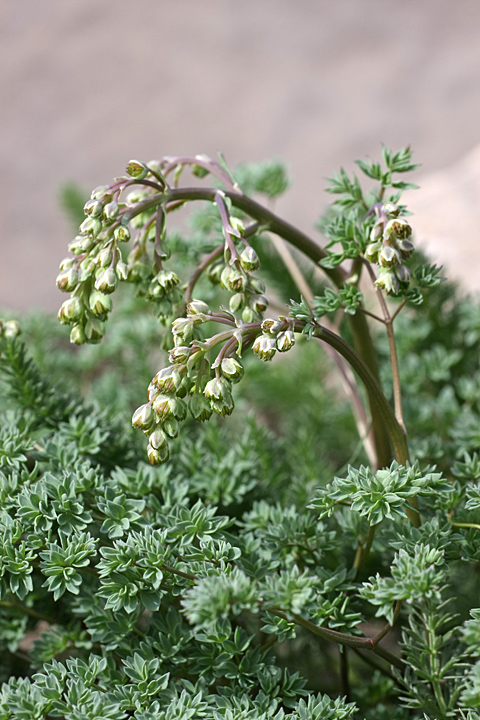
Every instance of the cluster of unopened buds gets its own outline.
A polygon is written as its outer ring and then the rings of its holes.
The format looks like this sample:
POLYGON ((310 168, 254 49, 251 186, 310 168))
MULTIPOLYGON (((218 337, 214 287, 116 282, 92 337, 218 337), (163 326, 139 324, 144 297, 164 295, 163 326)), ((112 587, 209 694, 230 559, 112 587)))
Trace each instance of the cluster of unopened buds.
POLYGON ((171 314, 172 302, 177 301, 176 288, 180 281, 175 273, 164 270, 160 265, 155 268, 145 246, 155 233, 155 211, 142 211, 142 201, 155 190, 147 187, 146 191, 133 191, 122 201, 122 193, 129 187, 155 171, 155 162, 151 168, 132 160, 127 167, 127 176, 117 179, 109 186, 99 186, 92 192, 90 200, 84 206, 85 218, 80 227, 80 234, 68 245, 73 256, 62 261, 56 283, 61 291, 71 293, 71 297, 62 304, 58 314, 60 322, 73 326, 70 337, 72 342, 78 344, 100 342, 105 332, 105 322, 112 307, 112 295, 120 281, 134 282, 146 298, 159 305, 157 314, 171 314), (125 263, 122 258, 121 245, 128 242, 131 237, 130 225, 138 230, 134 247, 125 263))
POLYGON ((267 318, 261 324, 262 334, 257 337, 253 344, 253 352, 261 359, 265 361, 271 361, 277 352, 285 352, 291 349, 295 343, 295 337, 292 324, 285 317, 281 316, 277 319, 271 319, 267 318))
POLYGON ((241 348, 253 343, 253 351, 261 360, 270 361, 277 351, 284 352, 293 347, 295 340, 292 322, 283 317, 277 320, 267 319, 260 323, 233 322, 233 313, 213 313, 202 300, 193 300, 187 307, 187 317, 179 318, 172 323, 174 345, 169 354, 170 366, 162 369, 153 378, 148 389, 148 402, 137 409, 132 418, 133 426, 143 431, 148 437, 147 453, 151 464, 165 463, 169 457, 169 439, 178 436, 180 423, 186 419, 189 412, 193 420, 202 421, 208 420, 214 412, 222 416, 230 415, 234 408, 232 386, 243 378, 244 370, 243 365, 238 358, 241 348), (203 342, 195 338, 195 329, 198 325, 212 320, 230 325, 229 329, 203 342), (208 353, 219 344, 223 346, 211 365, 207 358, 208 353))
POLYGON ((170 366, 162 369, 153 377, 148 389, 148 402, 137 409, 132 418, 133 426, 143 431, 148 437, 147 453, 151 464, 164 463, 169 457, 168 439, 178 436, 180 422, 184 421, 189 413, 197 421, 209 420, 213 412, 223 416, 231 414, 234 408, 231 385, 241 380, 244 370, 240 361, 231 355, 240 347, 234 328, 222 333, 205 342, 193 338, 197 326, 206 321, 225 319, 224 315, 212 313, 207 304, 199 300, 193 300, 187 307, 187 317, 176 319, 172 324, 174 345, 169 354, 170 366), (223 347, 211 367, 207 357, 209 350, 223 341, 223 347))
POLYGON ((379 265, 378 275, 375 285, 390 295, 397 295, 408 288, 411 276, 411 271, 403 261, 410 257, 416 248, 411 240, 412 229, 409 223, 403 218, 399 217, 400 211, 399 207, 393 203, 388 202, 376 208, 377 218, 370 235, 370 240, 365 251, 365 258, 370 262, 379 265))

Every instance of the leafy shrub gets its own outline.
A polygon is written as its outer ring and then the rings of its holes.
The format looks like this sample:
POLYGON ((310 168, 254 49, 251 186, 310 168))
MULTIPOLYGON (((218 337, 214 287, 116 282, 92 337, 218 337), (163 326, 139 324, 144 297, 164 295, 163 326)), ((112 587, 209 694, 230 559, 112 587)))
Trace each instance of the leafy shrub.
MULTIPOLYGON (((64 330, 34 316, 22 319, 23 341, 17 321, 3 321, 0 328, 1 425, 0 430, 0 670, 4 683, 0 698, 0 718, 36 718, 170 720, 177 718, 312 720, 351 718, 480 718, 480 610, 478 606, 480 543, 480 372, 478 368, 480 304, 440 277, 439 270, 415 251, 407 209, 401 203, 405 174, 414 169, 409 149, 393 153, 384 148, 382 163, 358 162, 368 188, 342 170, 329 184, 336 200, 318 226, 328 241, 325 247, 287 223, 254 198, 258 193, 273 198, 289 186, 281 163, 241 167, 234 178, 224 163, 201 156, 127 165, 127 175, 95 190, 85 206, 86 217, 56 280, 60 290, 72 293, 59 310, 60 323, 70 325, 73 345, 93 345, 80 350, 65 343, 64 330), (168 213, 193 201, 198 204, 189 228, 167 229, 168 213), (118 300, 111 328, 102 343, 114 293, 118 300), (135 299, 125 294, 121 286, 134 285, 135 299), (181 174, 190 172, 189 183, 180 186, 181 174), (148 401, 134 410, 145 390, 148 401)), ((75 213, 79 195, 70 191, 67 202, 75 213)))

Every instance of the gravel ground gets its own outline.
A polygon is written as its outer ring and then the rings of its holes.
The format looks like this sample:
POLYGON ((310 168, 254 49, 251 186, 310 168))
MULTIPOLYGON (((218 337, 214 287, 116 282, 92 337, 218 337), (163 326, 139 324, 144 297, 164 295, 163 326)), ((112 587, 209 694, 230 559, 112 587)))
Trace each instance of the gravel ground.
POLYGON ((20 310, 31 306, 56 309, 62 298, 53 284, 59 261, 65 256, 71 230, 58 208, 59 187, 71 179, 87 190, 120 174, 129 158, 149 159, 167 154, 224 152, 230 164, 280 157, 287 161, 295 184, 277 206, 279 213, 309 232, 326 202, 324 178, 341 165, 350 169, 354 158, 378 155, 381 142, 396 148, 410 143, 423 166, 416 179, 423 188, 410 196, 417 236, 469 288, 480 288, 480 135, 478 119, 480 107, 480 3, 476 0, 285 0, 136 0, 135 4, 116 0, 4 0, 0 7, 1 185, 0 306, 20 310))

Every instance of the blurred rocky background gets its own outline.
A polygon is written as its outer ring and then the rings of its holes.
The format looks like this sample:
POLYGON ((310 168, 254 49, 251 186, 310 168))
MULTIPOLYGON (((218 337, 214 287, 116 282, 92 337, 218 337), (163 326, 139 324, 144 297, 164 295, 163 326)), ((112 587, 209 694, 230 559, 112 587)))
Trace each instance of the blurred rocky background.
POLYGON ((309 233, 329 198, 324 192, 325 178, 342 165, 351 171, 354 158, 378 157, 381 142, 395 149, 410 143, 422 167, 413 179, 422 189, 408 194, 417 241, 427 247, 435 263, 445 263, 449 274, 461 278, 466 288, 480 289, 480 3, 476 0, 206 0, 101 0, 4 0, 0 5, 0 155, 1 161, 0 306, 15 309, 37 308, 56 309, 62 299, 53 282, 72 232, 65 215, 58 211, 60 187, 71 180, 87 191, 120 175, 131 158, 147 160, 168 154, 224 153, 230 165, 279 157, 287 162, 294 186, 276 206, 279 213, 309 233))

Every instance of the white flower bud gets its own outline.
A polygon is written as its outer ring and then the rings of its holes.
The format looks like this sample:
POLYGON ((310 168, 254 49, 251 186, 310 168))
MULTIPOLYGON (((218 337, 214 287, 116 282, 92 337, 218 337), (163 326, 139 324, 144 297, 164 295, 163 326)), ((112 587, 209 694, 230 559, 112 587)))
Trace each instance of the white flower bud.
POLYGON ((276 335, 283 330, 285 324, 283 320, 277 319, 279 320, 267 318, 263 321, 261 326, 262 330, 265 334, 276 335))
POLYGON ((56 281, 57 287, 63 292, 69 292, 73 291, 76 287, 78 283, 78 271, 73 267, 69 269, 62 272, 57 276, 56 281))
POLYGON ((149 443, 155 450, 159 450, 167 444, 167 439, 165 433, 161 429, 157 429, 149 435, 149 443))
POLYGON ((365 257, 369 262, 374 263, 378 263, 379 255, 383 247, 383 242, 372 242, 368 244, 365 250, 365 257))
POLYGON ((119 206, 117 202, 113 201, 106 204, 103 210, 103 215, 104 219, 107 224, 111 224, 118 216, 119 212, 119 206))
POLYGON ((89 200, 84 206, 84 211, 87 216, 93 217, 98 217, 102 214, 103 210, 103 205, 101 201, 97 200, 89 200))
POLYGON ((192 316, 206 314, 208 315, 211 314, 211 310, 209 306, 204 302, 200 300, 193 299, 187 306, 187 315, 192 316))
POLYGON ((109 294, 113 292, 117 288, 118 280, 114 269, 110 267, 105 270, 98 275, 95 281, 95 288, 103 293, 109 294))
POLYGON ((108 313, 112 310, 112 300, 110 296, 103 293, 99 291, 93 291, 89 299, 89 306, 91 311, 96 315, 102 315, 108 313))
POLYGON ((102 225, 101 221, 97 218, 87 217, 82 223, 79 228, 81 233, 95 237, 100 233, 102 229, 102 225))
POLYGON ((112 248, 110 244, 108 246, 102 249, 97 256, 96 260, 98 267, 103 268, 108 267, 111 263, 113 256, 112 248))
POLYGON ((83 303, 79 297, 71 297, 63 303, 58 312, 58 319, 63 324, 70 324, 79 321, 83 315, 84 307, 83 303))
POLYGON ((289 350, 293 347, 295 343, 295 339, 294 332, 290 330, 286 330, 286 331, 279 333, 276 340, 276 345, 279 352, 285 352, 289 350))
POLYGON ((242 378, 244 374, 244 369, 242 365, 239 361, 234 358, 228 357, 230 358, 223 358, 220 365, 220 370, 223 376, 232 382, 235 383, 239 382, 242 378))
POLYGON ((70 342, 74 344, 80 345, 86 343, 86 338, 85 334, 84 329, 79 323, 72 328, 70 335, 70 342))
POLYGON ((273 336, 265 335, 261 335, 257 337, 253 345, 253 351, 261 360, 268 361, 272 360, 276 352, 276 338, 273 336))
POLYGON ((388 268, 399 263, 401 259, 399 251, 392 247, 388 245, 384 246, 379 255, 378 260, 379 264, 383 267, 388 268))
POLYGON ((135 410, 135 411, 132 417, 132 425, 136 428, 141 430, 146 431, 150 430, 153 426, 155 422, 155 415, 154 411, 152 407, 149 403, 146 403, 135 410))
POLYGON ((258 256, 256 252, 252 247, 248 246, 242 252, 240 256, 240 262, 243 269, 248 272, 254 271, 258 269, 259 265, 259 260, 258 256))
POLYGON ((111 194, 111 187, 104 185, 102 185, 97 187, 92 191, 91 196, 91 200, 103 200, 111 194))
POLYGON ((166 462, 169 458, 169 450, 168 445, 163 446, 162 448, 158 449, 153 448, 150 442, 147 446, 147 453, 150 464, 155 465, 161 464, 166 462))

